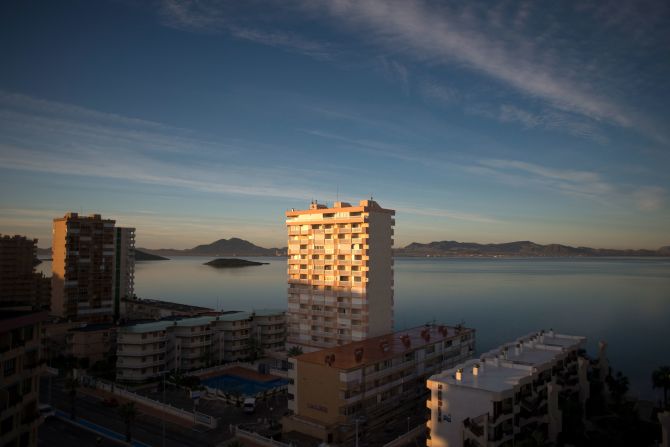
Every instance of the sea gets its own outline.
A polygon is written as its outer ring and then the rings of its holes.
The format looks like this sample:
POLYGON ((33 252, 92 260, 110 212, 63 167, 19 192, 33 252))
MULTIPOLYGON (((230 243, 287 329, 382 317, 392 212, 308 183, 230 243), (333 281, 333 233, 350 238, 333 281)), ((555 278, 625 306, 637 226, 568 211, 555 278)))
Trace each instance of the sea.
MULTIPOLYGON (((652 389, 651 374, 660 365, 670 365, 670 259, 656 258, 396 258, 394 325, 399 330, 434 322, 452 325, 461 323, 476 330, 477 353, 481 353, 520 336, 543 329, 588 337, 587 350, 592 357, 598 355, 598 341, 606 341, 609 359, 614 370, 621 371, 630 379, 631 392, 641 398, 658 400, 662 393, 652 389)), ((175 257, 167 261, 145 261, 136 263, 135 292, 138 297, 164 300, 224 310, 246 310, 287 307, 286 258, 251 258, 267 265, 240 268, 218 269, 202 264, 212 259, 204 257, 175 257)), ((37 269, 50 276, 51 262, 45 260, 37 269)))

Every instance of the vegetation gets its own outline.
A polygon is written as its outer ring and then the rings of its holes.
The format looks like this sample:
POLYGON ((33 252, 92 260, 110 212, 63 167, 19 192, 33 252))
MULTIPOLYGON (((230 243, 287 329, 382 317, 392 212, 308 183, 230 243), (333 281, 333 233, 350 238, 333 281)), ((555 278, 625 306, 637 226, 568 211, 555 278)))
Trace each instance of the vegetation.
POLYGON ((250 351, 249 359, 250 363, 255 361, 263 356, 263 349, 261 344, 259 340, 255 337, 251 337, 249 340, 249 353, 250 351))
POLYGON ((66 379, 65 384, 65 388, 68 392, 69 397, 70 401, 70 419, 75 421, 76 414, 75 410, 77 390, 80 384, 78 379, 74 378, 73 373, 66 379))
POLYGON ((126 442, 130 443, 132 439, 131 426, 137 416, 137 410, 134 402, 127 402, 119 407, 118 412, 122 418, 125 424, 126 432, 126 442))
POLYGON ((217 268, 233 268, 251 266, 257 266, 269 264, 270 263, 262 262, 248 261, 248 260, 232 258, 219 258, 205 263, 203 264, 206 265, 217 268))
POLYGON ((291 357, 295 357, 303 354, 303 350, 302 347, 298 346, 292 346, 288 351, 288 356, 291 357))
POLYGON ((663 389, 664 395, 663 405, 663 409, 668 409, 668 391, 670 388, 670 366, 662 366, 655 370, 652 374, 652 378, 653 388, 658 388, 663 389))

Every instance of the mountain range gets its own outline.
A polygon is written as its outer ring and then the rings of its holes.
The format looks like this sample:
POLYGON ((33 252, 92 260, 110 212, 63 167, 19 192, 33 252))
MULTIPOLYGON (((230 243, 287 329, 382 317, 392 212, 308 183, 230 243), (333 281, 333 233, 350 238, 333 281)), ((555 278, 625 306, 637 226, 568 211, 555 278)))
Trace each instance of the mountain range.
POLYGON ((178 250, 180 249, 158 249, 138 248, 143 252, 155 255, 164 256, 245 256, 249 257, 258 256, 286 256, 287 252, 287 248, 264 248, 242 239, 233 237, 229 239, 221 239, 211 243, 196 246, 190 249, 178 250))
POLYGON ((593 257, 616 256, 670 256, 670 246, 661 247, 657 250, 639 249, 635 250, 631 249, 622 250, 618 249, 608 249, 585 247, 575 247, 558 244, 541 245, 530 241, 522 241, 494 244, 483 244, 467 242, 447 241, 424 243, 413 242, 405 247, 394 250, 396 256, 429 256, 452 257, 482 257, 505 256, 534 257, 593 257))
MULTIPOLYGON (((531 257, 593 257, 616 256, 670 256, 670 245, 662 247, 656 250, 642 249, 629 249, 625 250, 584 247, 575 247, 558 244, 551 244, 543 245, 528 241, 521 241, 493 244, 484 244, 469 242, 445 241, 438 241, 427 243, 414 242, 404 247, 394 249, 395 256, 423 257, 427 256, 446 257, 483 257, 506 256, 531 257)), ((188 249, 158 249, 138 248, 137 250, 148 254, 160 256, 209 256, 213 257, 224 256, 243 256, 247 257, 262 256, 287 256, 287 248, 263 248, 243 239, 235 238, 221 239, 209 244, 204 244, 188 249)), ((38 248, 38 256, 50 256, 52 251, 48 248, 38 248)))

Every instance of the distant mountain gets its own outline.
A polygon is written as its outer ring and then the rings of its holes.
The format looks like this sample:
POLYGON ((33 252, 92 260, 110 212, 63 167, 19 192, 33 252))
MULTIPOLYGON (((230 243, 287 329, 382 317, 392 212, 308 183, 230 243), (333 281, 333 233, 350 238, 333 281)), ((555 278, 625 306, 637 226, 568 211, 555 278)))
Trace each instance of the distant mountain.
POLYGON ((175 249, 153 249, 141 248, 140 250, 147 253, 163 256, 245 256, 249 257, 260 256, 284 256, 288 253, 286 248, 264 248, 256 245, 248 241, 238 238, 233 238, 229 239, 221 239, 208 244, 199 245, 190 249, 181 250, 175 249))
POLYGON ((586 247, 574 247, 558 244, 541 245, 530 241, 520 241, 496 244, 483 244, 467 242, 447 241, 440 241, 424 244, 414 242, 403 248, 396 249, 394 253, 398 256, 426 256, 449 257, 482 257, 505 256, 534 257, 554 257, 621 256, 670 256, 670 247, 663 247, 658 250, 648 250, 644 249, 636 250, 601 249, 586 247))
POLYGON ((135 252, 135 260, 138 261, 156 261, 169 260, 169 258, 157 255, 144 252, 136 249, 135 252))
POLYGON ((51 257, 52 254, 50 246, 49 248, 39 248, 38 246, 37 251, 37 256, 42 256, 42 257, 46 256, 51 257))

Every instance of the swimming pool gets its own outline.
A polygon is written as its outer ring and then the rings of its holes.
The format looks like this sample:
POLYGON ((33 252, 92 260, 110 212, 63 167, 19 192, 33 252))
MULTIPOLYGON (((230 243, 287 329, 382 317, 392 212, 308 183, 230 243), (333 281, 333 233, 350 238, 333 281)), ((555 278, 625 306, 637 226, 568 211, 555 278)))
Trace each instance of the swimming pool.
POLYGON ((266 381, 258 381, 233 375, 226 374, 226 375, 208 378, 201 381, 202 385, 211 388, 215 388, 227 393, 239 393, 248 396, 253 396, 259 393, 279 387, 283 386, 288 384, 288 380, 282 378, 266 381))

